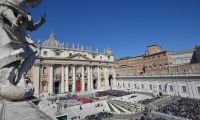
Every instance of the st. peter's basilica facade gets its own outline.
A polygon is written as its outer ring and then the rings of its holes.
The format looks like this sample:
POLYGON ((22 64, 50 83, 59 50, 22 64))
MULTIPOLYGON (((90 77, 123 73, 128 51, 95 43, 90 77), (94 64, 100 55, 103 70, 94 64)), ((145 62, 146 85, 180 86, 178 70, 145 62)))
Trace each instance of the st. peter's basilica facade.
POLYGON ((49 39, 38 45, 39 56, 32 68, 29 72, 27 76, 31 79, 35 87, 35 95, 48 95, 64 93, 69 92, 90 92, 94 90, 111 89, 115 80, 114 58, 110 49, 105 49, 103 53, 99 53, 98 49, 92 52, 91 48, 80 46, 79 43, 76 47, 74 43, 70 49, 67 43, 66 45, 56 40, 55 34, 52 32, 50 35, 49 39))

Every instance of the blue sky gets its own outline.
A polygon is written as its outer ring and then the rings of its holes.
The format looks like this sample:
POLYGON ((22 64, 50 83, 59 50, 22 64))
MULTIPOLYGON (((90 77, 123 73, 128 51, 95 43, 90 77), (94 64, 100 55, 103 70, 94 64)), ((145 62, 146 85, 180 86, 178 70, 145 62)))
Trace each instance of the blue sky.
POLYGON ((153 44, 156 44, 161 46, 163 50, 175 51, 192 49, 196 44, 200 44, 200 0, 44 0, 37 9, 31 9, 30 11, 34 17, 35 22, 39 19, 39 15, 45 12, 47 15, 47 20, 46 24, 36 31, 31 34, 34 40, 40 39, 42 41, 46 40, 53 28, 57 38, 61 42, 68 42, 70 46, 74 43, 79 43, 85 45, 90 46, 94 49, 99 48, 102 52, 104 48, 108 47, 112 49, 114 55, 118 58, 124 56, 135 56, 143 54, 146 50, 146 46, 153 44))

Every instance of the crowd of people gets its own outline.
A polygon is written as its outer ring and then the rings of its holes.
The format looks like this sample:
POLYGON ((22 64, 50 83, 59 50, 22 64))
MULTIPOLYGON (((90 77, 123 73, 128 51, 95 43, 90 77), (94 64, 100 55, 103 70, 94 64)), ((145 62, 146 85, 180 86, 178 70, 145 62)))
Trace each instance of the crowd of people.
POLYGON ((138 97, 135 95, 133 95, 128 99, 138 97))
POLYGON ((101 103, 102 104, 98 103, 94 105, 96 106, 94 107, 102 107, 104 105, 101 103))
POLYGON ((168 102, 168 103, 164 105, 159 108, 158 107, 158 111, 164 113, 175 116, 179 117, 186 118, 194 120, 199 120, 200 118, 200 100, 187 98, 181 98, 171 101, 168 102))
POLYGON ((131 94, 130 93, 125 91, 113 90, 109 90, 105 91, 102 91, 96 92, 95 96, 97 97, 110 96, 120 97, 123 96, 131 94))
POLYGON ((61 103, 63 106, 65 108, 77 105, 81 105, 83 103, 75 99, 71 99, 69 100, 65 100, 61 102, 63 103, 61 103))
POLYGON ((144 104, 148 104, 155 101, 156 100, 160 98, 161 97, 154 97, 150 99, 146 99, 138 101, 138 103, 144 104))
POLYGON ((83 103, 91 103, 93 101, 91 99, 83 97, 78 96, 74 96, 75 99, 83 103))
POLYGON ((145 115, 141 116, 142 117, 138 120, 165 120, 165 119, 160 117, 156 115, 145 115))
POLYGON ((92 100, 88 98, 82 97, 76 95, 72 95, 68 94, 70 95, 60 96, 53 96, 46 99, 50 102, 49 103, 53 104, 51 105, 55 104, 59 104, 58 103, 64 107, 64 108, 72 106, 79 105, 86 103, 88 103, 92 102, 92 100))
POLYGON ((105 112, 101 112, 96 114, 86 116, 85 119, 86 120, 101 120, 109 118, 110 118, 114 115, 111 113, 105 112))

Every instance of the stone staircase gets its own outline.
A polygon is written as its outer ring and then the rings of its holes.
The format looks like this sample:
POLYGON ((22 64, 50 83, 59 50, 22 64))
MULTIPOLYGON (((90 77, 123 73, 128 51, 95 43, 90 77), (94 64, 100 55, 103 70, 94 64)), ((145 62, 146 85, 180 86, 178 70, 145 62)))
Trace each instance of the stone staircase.
POLYGON ((109 107, 111 112, 117 113, 121 114, 119 113, 130 114, 134 113, 137 108, 138 106, 139 108, 139 106, 132 103, 130 103, 123 101, 124 102, 117 100, 111 100, 107 102, 107 103, 109 107))

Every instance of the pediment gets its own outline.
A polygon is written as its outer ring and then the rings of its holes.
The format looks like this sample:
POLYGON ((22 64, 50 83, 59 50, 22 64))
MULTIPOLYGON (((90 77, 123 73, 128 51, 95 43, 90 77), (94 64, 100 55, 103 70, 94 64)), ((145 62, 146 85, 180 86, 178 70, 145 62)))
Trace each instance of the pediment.
POLYGON ((83 54, 78 53, 74 55, 73 55, 70 57, 68 57, 69 59, 74 60, 78 60, 87 61, 91 61, 91 59, 87 57, 82 55, 83 54))

